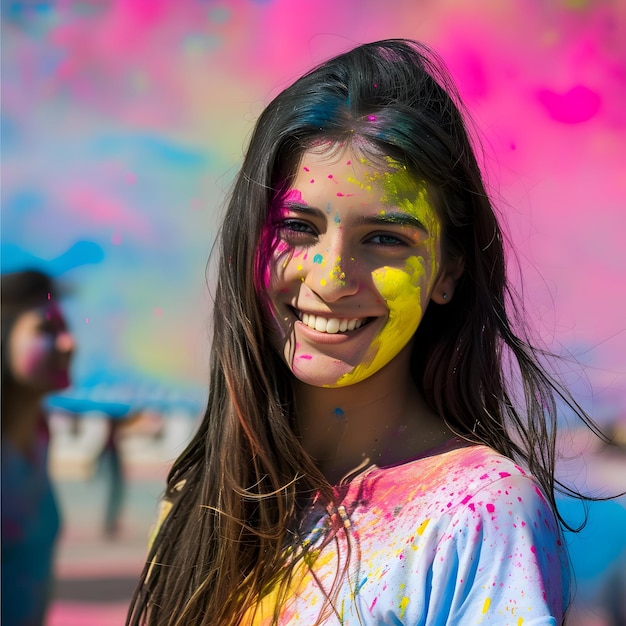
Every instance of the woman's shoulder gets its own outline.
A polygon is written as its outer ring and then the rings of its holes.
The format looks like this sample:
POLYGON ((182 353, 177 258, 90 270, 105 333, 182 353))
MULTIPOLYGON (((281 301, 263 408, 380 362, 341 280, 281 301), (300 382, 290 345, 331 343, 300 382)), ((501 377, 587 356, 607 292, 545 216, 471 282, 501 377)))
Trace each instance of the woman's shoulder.
POLYGON ((426 453, 418 458, 399 465, 385 468, 377 468, 383 480, 389 480, 399 484, 412 483, 424 486, 458 483, 478 488, 499 480, 513 476, 530 478, 528 472, 511 459, 485 445, 469 443, 459 439, 454 439, 440 447, 426 453))
POLYGON ((448 518, 468 509, 468 513, 483 510, 486 515, 490 515, 499 502, 509 508, 530 507, 548 510, 549 506, 537 483, 531 475, 511 459, 484 445, 474 445, 456 440, 443 448, 414 460, 396 466, 372 469, 358 485, 360 502, 393 511, 400 515, 426 517, 448 518))

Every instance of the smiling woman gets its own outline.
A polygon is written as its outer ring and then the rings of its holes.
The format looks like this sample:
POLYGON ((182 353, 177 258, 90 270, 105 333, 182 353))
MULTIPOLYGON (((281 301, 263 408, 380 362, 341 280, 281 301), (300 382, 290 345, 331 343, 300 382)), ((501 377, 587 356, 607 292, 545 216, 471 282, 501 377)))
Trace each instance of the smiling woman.
POLYGON ((220 236, 209 398, 206 414, 192 442, 172 467, 158 530, 129 614, 128 624, 172 625, 421 624, 503 624, 551 626, 561 622, 568 604, 569 574, 555 499, 555 459, 556 397, 592 428, 594 424, 540 366, 539 352, 529 343, 506 279, 502 236, 467 134, 455 89, 435 53, 415 41, 389 40, 362 45, 317 67, 279 94, 260 116, 228 206, 220 236))
POLYGON ((371 160, 364 156, 365 146, 361 146, 358 153, 344 145, 321 145, 305 153, 296 176, 284 195, 277 198, 272 211, 273 237, 267 239, 275 252, 259 251, 260 259, 271 258, 271 284, 258 286, 260 296, 266 293, 277 327, 277 347, 298 380, 320 387, 335 387, 355 384, 382 370, 390 382, 408 370, 409 345, 430 299, 443 304, 443 294, 451 295, 460 267, 441 268, 440 221, 427 200, 425 188, 409 177, 404 169, 375 156, 371 160))

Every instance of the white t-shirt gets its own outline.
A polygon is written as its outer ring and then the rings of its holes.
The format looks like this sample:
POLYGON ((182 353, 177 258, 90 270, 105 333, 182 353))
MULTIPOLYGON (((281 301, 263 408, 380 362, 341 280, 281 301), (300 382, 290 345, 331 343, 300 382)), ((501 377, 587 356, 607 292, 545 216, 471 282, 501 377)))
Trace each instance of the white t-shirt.
MULTIPOLYGON (((490 624, 521 626, 550 626, 560 624, 569 593, 569 570, 558 527, 551 509, 532 477, 509 459, 484 446, 457 445, 401 465, 385 468, 371 467, 343 487, 338 487, 336 506, 328 512, 316 499, 303 522, 300 541, 308 552, 295 566, 279 621, 280 625, 314 625, 325 603, 325 592, 335 599, 323 623, 348 626, 428 626, 490 624), (338 571, 345 573, 333 589, 338 571)), ((269 623, 275 607, 275 592, 270 592, 260 601, 255 615, 243 621, 256 626, 269 623)))

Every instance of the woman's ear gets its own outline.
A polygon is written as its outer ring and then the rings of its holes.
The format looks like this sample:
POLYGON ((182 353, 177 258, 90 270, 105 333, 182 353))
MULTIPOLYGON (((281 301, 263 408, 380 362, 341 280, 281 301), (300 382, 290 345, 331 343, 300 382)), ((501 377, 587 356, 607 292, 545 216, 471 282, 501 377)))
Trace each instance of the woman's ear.
POLYGON ((464 260, 461 256, 453 260, 449 260, 446 264, 436 282, 432 293, 431 298, 436 304, 446 304, 452 300, 457 282, 463 273, 464 269, 464 260))

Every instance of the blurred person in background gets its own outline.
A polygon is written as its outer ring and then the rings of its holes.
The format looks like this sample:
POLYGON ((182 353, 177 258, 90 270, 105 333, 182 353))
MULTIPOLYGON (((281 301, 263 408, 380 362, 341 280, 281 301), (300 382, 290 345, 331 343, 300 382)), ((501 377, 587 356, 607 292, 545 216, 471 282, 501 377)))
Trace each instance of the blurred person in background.
POLYGON ((51 277, 39 271, 26 270, 2 275, 1 280, 2 428, 1 443, 2 449, 1 468, 2 598, 1 613, 3 626, 32 626, 43 624, 51 590, 55 546, 60 528, 60 515, 48 472, 49 429, 43 401, 47 394, 66 388, 70 383, 69 369, 74 347, 74 339, 67 326, 58 302, 59 288, 51 277))
POLYGON ((106 538, 113 539, 118 536, 120 529, 120 522, 125 486, 123 467, 119 444, 120 430, 125 420, 121 417, 107 416, 107 432, 105 441, 97 459, 97 471, 103 473, 108 483, 105 507, 103 530, 106 538))

